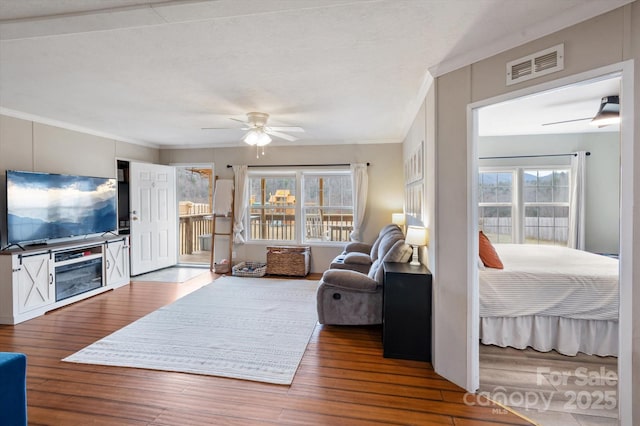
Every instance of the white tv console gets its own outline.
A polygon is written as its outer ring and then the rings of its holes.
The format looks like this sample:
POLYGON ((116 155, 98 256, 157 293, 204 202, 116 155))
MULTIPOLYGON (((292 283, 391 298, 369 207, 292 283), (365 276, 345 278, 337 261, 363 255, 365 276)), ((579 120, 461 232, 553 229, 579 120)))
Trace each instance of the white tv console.
POLYGON ((128 235, 116 235, 116 236, 85 239, 21 249, 11 249, 0 252, 0 324, 16 324, 41 315, 49 311, 130 283, 129 268, 129 244, 128 235))

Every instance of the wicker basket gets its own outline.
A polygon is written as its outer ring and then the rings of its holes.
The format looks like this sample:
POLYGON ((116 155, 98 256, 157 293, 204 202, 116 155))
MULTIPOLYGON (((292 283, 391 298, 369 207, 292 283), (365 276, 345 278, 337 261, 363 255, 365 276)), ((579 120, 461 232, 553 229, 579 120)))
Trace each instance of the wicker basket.
POLYGON ((245 262, 241 262, 236 265, 232 268, 232 276, 249 277, 261 277, 265 275, 267 267, 265 263, 259 262, 254 262, 249 261, 245 262))
POLYGON ((272 246, 267 248, 267 273, 275 275, 305 276, 309 273, 310 265, 310 246, 272 246))

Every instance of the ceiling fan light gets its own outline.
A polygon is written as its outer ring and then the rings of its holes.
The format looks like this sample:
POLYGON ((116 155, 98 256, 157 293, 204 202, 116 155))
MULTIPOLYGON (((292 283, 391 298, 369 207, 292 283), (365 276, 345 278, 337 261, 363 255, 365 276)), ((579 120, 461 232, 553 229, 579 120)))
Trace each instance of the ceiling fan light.
POLYGON ((593 120, 589 123, 592 125, 600 127, 604 127, 606 126, 620 123, 620 119, 619 115, 614 115, 616 116, 602 117, 598 118, 598 120, 593 120))
POLYGON ((258 131, 254 130, 250 130, 243 138, 242 140, 246 143, 253 146, 254 145, 258 144, 260 138, 260 134, 258 131))
POLYGON ((261 132, 258 138, 257 143, 258 146, 263 146, 269 144, 272 140, 272 138, 267 134, 263 132, 261 132))
POLYGON ((595 117, 591 120, 590 124, 594 126, 603 127, 609 125, 616 124, 620 122, 619 108, 619 96, 610 96, 602 98, 599 110, 595 117))

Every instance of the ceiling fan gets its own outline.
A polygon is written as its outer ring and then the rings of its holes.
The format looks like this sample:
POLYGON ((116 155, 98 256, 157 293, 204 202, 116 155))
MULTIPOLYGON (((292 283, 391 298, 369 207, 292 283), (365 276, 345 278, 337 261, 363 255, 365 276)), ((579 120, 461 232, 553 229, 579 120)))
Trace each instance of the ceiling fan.
POLYGON ((304 132, 304 128, 293 126, 267 126, 269 114, 261 112, 249 112, 247 115, 247 120, 241 120, 234 118, 229 119, 245 124, 243 128, 203 128, 203 130, 215 130, 222 129, 245 130, 248 132, 240 139, 250 145, 263 146, 269 144, 272 140, 271 136, 289 141, 296 141, 298 138, 283 132, 304 132))
POLYGON ((619 109, 619 96, 606 96, 601 99, 599 110, 594 117, 590 117, 567 120, 547 123, 543 123, 542 126, 561 124, 580 121, 591 120, 590 124, 599 127, 603 127, 620 122, 619 109))

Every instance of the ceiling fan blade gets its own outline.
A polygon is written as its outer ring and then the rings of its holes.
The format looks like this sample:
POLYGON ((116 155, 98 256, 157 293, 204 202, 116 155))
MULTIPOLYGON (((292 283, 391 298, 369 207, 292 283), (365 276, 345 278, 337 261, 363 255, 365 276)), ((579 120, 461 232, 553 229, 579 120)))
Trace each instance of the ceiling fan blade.
POLYGON ((274 131, 278 131, 297 132, 304 132, 304 129, 300 127, 292 126, 268 126, 268 129, 274 131))
POLYGON ((268 134, 289 141, 294 141, 298 140, 298 138, 281 132, 270 130, 273 128, 271 128, 264 131, 268 134))
POLYGON ((201 129, 203 130, 249 130, 251 127, 250 123, 246 121, 230 117, 228 117, 229 119, 243 124, 245 126, 241 127, 205 127, 201 129))
POLYGON ((543 123, 542 126, 546 126, 551 125, 560 124, 572 122, 582 121, 586 120, 590 120, 593 118, 591 117, 587 117, 589 118, 584 118, 568 120, 553 122, 547 123, 543 123))
POLYGON ((203 130, 250 130, 250 127, 203 127, 205 128, 200 128, 203 130))

